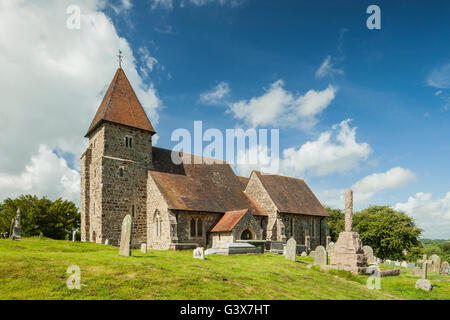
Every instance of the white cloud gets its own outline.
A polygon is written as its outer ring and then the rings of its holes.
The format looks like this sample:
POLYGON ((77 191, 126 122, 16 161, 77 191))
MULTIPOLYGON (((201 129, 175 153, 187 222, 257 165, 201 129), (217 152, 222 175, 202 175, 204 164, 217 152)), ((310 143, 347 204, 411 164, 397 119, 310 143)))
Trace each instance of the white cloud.
POLYGON ((45 196, 51 199, 55 199, 62 197, 67 200, 73 201, 78 204, 80 200, 80 174, 76 171, 68 167, 66 160, 59 157, 54 153, 45 145, 41 145, 37 154, 32 156, 30 162, 26 166, 23 172, 16 175, 9 175, 4 173, 0 173, 0 194, 2 198, 9 197, 16 197, 22 194, 31 194, 39 196, 45 196))
POLYGON ((367 160, 372 151, 371 147, 366 143, 358 143, 356 140, 356 127, 350 128, 349 123, 352 120, 348 119, 334 126, 331 131, 324 132, 319 136, 317 140, 307 142, 299 148, 288 148, 283 151, 283 158, 281 164, 283 171, 290 175, 302 176, 306 175, 319 176, 323 176, 339 172, 345 172, 357 168, 359 163, 367 160))
POLYGON ((283 88, 284 83, 281 79, 272 84, 268 90, 262 95, 258 97, 254 97, 249 100, 244 100, 231 104, 228 111, 233 114, 235 118, 242 120, 247 124, 253 127, 264 126, 268 125, 273 126, 299 126, 303 129, 309 129, 318 123, 317 116, 328 107, 335 97, 337 89, 331 85, 323 91, 310 90, 303 96, 291 93, 283 88))
POLYGON ((331 61, 331 56, 327 56, 315 74, 316 78, 323 78, 327 76, 333 77, 336 74, 344 74, 343 70, 334 68, 333 64, 331 61))
POLYGON ((440 89, 446 89, 450 88, 450 64, 447 64, 433 70, 428 76, 426 81, 429 86, 440 89))
POLYGON ((204 104, 211 105, 216 105, 222 103, 223 103, 223 99, 229 95, 230 91, 231 91, 228 83, 223 81, 216 86, 211 90, 200 95, 200 102, 204 104))
POLYGON ((154 67, 158 64, 158 60, 150 55, 150 53, 147 47, 142 47, 137 50, 140 55, 141 60, 144 66, 140 68, 141 72, 147 77, 149 73, 153 71, 154 67))
POLYGON ((127 11, 131 9, 133 6, 131 0, 120 0, 119 3, 119 5, 115 5, 110 3, 109 6, 113 9, 116 14, 119 14, 123 12, 123 11, 127 11))
MULTIPOLYGON (((405 186, 413 182, 417 181, 417 177, 411 170, 400 167, 395 167, 383 173, 375 173, 367 176, 355 183, 350 188, 354 193, 354 204, 355 210, 358 210, 369 204, 369 200, 373 198, 373 196, 380 192, 387 190, 394 190, 405 186)), ((340 208, 344 207, 344 197, 346 189, 331 189, 318 192, 318 197, 322 203, 332 207, 340 208)))
MULTIPOLYGON (((69 30, 66 26, 67 15, 65 10, 74 1, 52 0, 40 2, 0 0, 0 59, 2 98, 0 106, 0 118, 4 120, 0 129, 0 175, 10 177, 21 175, 39 145, 46 145, 50 149, 59 149, 65 152, 72 152, 78 160, 87 143, 84 136, 117 67, 116 55, 120 48, 124 54, 125 58, 123 67, 154 126, 158 121, 158 109, 161 104, 153 84, 144 82, 137 72, 132 50, 125 39, 119 37, 111 20, 100 11, 105 4, 102 0, 81 0, 76 2, 81 9, 81 29, 69 30)), ((3 189, 0 198, 8 195, 7 189, 3 189)), ((43 190, 50 186, 41 185, 43 190)))
POLYGON ((414 197, 410 197, 405 203, 397 203, 394 208, 397 210, 403 211, 415 218, 417 225, 425 230, 422 236, 428 238, 450 239, 450 191, 442 199, 432 200, 432 193, 427 193, 419 192, 414 197))
POLYGON ((383 190, 390 190, 397 189, 401 187, 405 186, 409 183, 417 181, 417 177, 415 175, 411 170, 405 169, 401 167, 395 167, 383 173, 375 173, 364 178, 353 185, 352 188, 355 193, 356 197, 361 201, 367 200, 371 198, 377 193, 383 190))

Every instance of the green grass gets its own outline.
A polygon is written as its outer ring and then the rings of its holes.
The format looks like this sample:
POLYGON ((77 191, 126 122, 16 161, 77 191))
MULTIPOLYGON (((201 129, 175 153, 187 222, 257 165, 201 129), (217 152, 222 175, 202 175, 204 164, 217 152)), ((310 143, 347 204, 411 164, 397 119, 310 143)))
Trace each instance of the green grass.
POLYGON ((382 278, 382 290, 368 290, 365 285, 367 278, 336 270, 325 272, 316 267, 306 267, 312 260, 308 257, 299 257, 297 262, 290 261, 281 256, 272 254, 258 255, 223 256, 213 255, 203 261, 192 258, 192 251, 150 251, 145 255, 134 249, 132 257, 118 257, 118 248, 98 244, 63 241, 43 240, 35 238, 16 241, 0 240, 0 299, 177 299, 257 299, 267 300, 284 299, 450 299, 450 277, 429 274, 435 287, 431 294, 414 289, 416 278, 409 275, 409 270, 403 268, 401 277, 382 278), (81 270, 82 290, 70 290, 66 288, 67 268, 71 265, 78 265, 81 270))

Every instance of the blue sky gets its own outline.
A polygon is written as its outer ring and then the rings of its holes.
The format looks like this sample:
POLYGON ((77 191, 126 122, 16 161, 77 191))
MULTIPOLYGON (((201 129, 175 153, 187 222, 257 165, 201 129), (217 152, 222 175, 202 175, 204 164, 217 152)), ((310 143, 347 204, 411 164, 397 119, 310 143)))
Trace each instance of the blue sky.
MULTIPOLYGON (((448 125, 450 101, 450 3, 444 1, 392 1, 276 1, 254 0, 118 0, 92 5, 79 0, 82 10, 106 16, 102 23, 107 27, 100 36, 98 28, 85 28, 73 43, 83 42, 71 50, 81 55, 95 56, 97 44, 113 43, 109 49, 102 48, 99 60, 90 67, 98 73, 89 78, 96 86, 95 98, 97 102, 114 75, 115 48, 126 44, 124 68, 158 132, 158 146, 172 149, 171 134, 177 127, 192 130, 194 120, 203 120, 203 128, 280 128, 280 151, 288 149, 299 150, 309 143, 319 148, 306 160, 307 147, 290 158, 292 164, 283 171, 305 179, 322 202, 343 208, 343 191, 353 186, 355 190, 356 210, 371 204, 391 205, 414 216, 428 237, 450 238, 450 172, 448 168, 450 150, 448 125), (257 108, 273 100, 263 100, 273 89, 291 102, 279 107, 297 108, 310 92, 320 111, 306 118, 298 117, 298 124, 284 122, 282 117, 269 117, 259 123, 253 117, 259 113, 257 108), (366 26, 367 6, 377 4, 381 10, 381 30, 369 30, 366 26), (345 155, 324 161, 328 151, 337 151, 345 155), (325 145, 316 143, 325 132, 332 137, 325 145), (218 93, 219 87, 224 91, 215 99, 201 99, 209 93, 218 93), (336 140, 338 133, 346 135, 344 145, 336 140), (251 99, 259 99, 261 103, 251 104, 251 99), (106 41, 102 35, 112 33, 106 41), (95 44, 87 39, 98 39, 95 44)), ((47 149, 39 149, 39 155, 48 151, 60 159, 66 159, 69 170, 78 171, 78 146, 77 133, 90 122, 98 105, 92 104, 82 115, 79 125, 72 135, 60 139, 36 141, 26 150, 35 150, 46 141, 47 149)), ((24 175, 34 156, 24 152, 23 159, 32 159, 2 174, 16 177, 24 175)), ((10 195, 7 182, 3 190, 0 178, 0 195, 10 195)), ((49 5, 44 10, 62 11, 49 5)), ((78 99, 74 88, 71 100, 78 99)), ((62 36, 69 37, 68 31, 61 31, 62 36)))

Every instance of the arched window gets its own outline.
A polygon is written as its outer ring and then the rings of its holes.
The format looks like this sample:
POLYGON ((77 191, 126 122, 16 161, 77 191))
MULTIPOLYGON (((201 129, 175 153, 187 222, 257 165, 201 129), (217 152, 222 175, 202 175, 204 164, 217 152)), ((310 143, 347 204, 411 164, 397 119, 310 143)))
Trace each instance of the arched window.
POLYGON ((190 222, 190 233, 191 237, 195 237, 196 235, 196 222, 194 218, 192 218, 190 222))
POLYGON ((162 233, 162 219, 158 210, 157 210, 155 214, 155 218, 154 223, 155 221, 156 235, 159 239, 160 238, 162 233))
POLYGON ((197 235, 198 237, 202 237, 203 235, 203 226, 202 219, 198 219, 197 222, 197 235))

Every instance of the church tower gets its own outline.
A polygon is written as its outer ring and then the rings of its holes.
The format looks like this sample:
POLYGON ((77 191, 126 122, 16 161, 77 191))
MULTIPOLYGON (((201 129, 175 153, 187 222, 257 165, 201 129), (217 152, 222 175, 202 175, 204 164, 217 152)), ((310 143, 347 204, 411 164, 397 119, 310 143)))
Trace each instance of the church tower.
POLYGON ((89 128, 85 137, 89 138, 89 146, 81 158, 81 240, 102 243, 108 240, 111 245, 119 245, 122 221, 127 214, 131 214, 133 221, 133 246, 135 247, 146 241, 147 172, 152 162, 152 136, 156 133, 147 116, 121 66, 117 71, 89 128))

